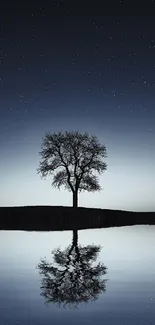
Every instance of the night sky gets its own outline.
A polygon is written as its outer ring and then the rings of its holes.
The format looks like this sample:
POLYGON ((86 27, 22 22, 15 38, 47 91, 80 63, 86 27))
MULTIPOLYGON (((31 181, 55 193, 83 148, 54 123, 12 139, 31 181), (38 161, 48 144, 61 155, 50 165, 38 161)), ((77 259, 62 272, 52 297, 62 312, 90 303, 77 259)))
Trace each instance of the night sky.
POLYGON ((60 191, 51 187, 52 179, 42 180, 36 171, 40 158, 38 154, 43 137, 46 132, 57 132, 63 130, 77 130, 97 135, 102 143, 106 145, 108 157, 106 161, 108 165, 107 171, 99 179, 104 191, 93 193, 82 192, 79 197, 79 205, 83 206, 140 211, 155 211, 155 53, 155 1, 122 1, 78 1, 21 1, 17 2, 5 1, 0 8, 0 206, 39 205, 72 205, 72 194, 62 188, 60 191))

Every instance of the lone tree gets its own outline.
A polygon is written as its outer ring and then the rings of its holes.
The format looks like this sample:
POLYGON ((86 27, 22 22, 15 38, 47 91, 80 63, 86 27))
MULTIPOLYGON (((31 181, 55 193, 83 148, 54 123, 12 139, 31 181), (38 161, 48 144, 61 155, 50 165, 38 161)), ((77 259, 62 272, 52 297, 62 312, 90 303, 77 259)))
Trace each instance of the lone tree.
POLYGON ((57 133, 46 133, 43 139, 41 150, 39 153, 41 156, 40 166, 37 170, 41 175, 42 178, 46 178, 47 175, 52 175, 53 179, 52 186, 60 189, 61 186, 63 186, 67 189, 73 193, 73 207, 77 208, 78 204, 78 192, 85 191, 93 192, 95 191, 99 191, 102 189, 99 183, 98 177, 94 173, 102 174, 107 168, 107 164, 102 159, 107 157, 106 149, 105 145, 101 145, 97 137, 93 135, 91 136, 86 132, 82 134, 79 131, 63 132, 62 131, 57 133))

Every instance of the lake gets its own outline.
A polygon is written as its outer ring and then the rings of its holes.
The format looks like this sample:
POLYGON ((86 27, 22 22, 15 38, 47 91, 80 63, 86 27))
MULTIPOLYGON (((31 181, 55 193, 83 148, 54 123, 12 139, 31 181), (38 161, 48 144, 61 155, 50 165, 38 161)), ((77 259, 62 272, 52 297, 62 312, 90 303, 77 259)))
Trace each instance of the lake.
POLYGON ((101 325, 146 325, 155 324, 155 226, 148 226, 136 226, 88 230, 52 232, 1 231, 0 232, 0 325, 49 325, 54 324, 101 325))

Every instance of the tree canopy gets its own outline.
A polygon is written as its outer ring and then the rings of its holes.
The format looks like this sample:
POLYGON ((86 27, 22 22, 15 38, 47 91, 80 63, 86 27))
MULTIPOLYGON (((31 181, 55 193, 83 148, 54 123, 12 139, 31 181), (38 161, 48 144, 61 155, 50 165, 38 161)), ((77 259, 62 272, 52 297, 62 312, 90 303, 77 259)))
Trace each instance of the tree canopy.
MULTIPOLYGON (((100 144, 98 139, 95 135, 90 136, 87 132, 81 134, 79 131, 63 132, 62 131, 57 133, 46 133, 44 137, 42 142, 40 154, 41 158, 40 164, 38 170, 42 177, 46 178, 48 174, 53 176, 52 186, 60 189, 61 186, 63 186, 68 190, 72 192, 76 202, 77 198, 77 193, 82 191, 88 191, 90 192, 99 191, 102 189, 99 183, 99 180, 96 174, 102 174, 107 168, 107 163, 102 159, 107 157, 106 146, 100 144)), ((74 206, 74 199, 73 204, 74 206)))

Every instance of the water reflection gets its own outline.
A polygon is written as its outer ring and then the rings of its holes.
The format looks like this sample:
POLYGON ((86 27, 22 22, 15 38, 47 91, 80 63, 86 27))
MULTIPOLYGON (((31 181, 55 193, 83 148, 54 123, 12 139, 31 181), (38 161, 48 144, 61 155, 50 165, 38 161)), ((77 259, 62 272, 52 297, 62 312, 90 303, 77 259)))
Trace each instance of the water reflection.
POLYGON ((101 250, 101 246, 93 245, 81 246, 78 242, 78 230, 73 230, 73 237, 72 244, 62 251, 58 248, 52 251, 52 255, 53 261, 50 263, 43 258, 38 265, 39 272, 42 277, 41 284, 41 294, 45 299, 45 304, 56 303, 60 307, 78 307, 79 304, 83 302, 86 303, 97 300, 100 294, 106 291, 106 281, 108 280, 103 277, 107 272, 107 267, 103 263, 97 262, 98 255, 101 250))

